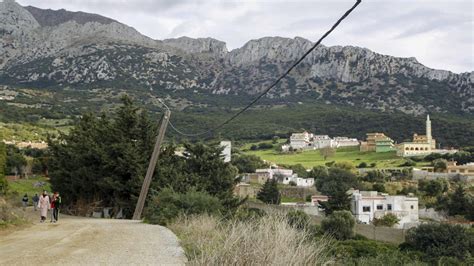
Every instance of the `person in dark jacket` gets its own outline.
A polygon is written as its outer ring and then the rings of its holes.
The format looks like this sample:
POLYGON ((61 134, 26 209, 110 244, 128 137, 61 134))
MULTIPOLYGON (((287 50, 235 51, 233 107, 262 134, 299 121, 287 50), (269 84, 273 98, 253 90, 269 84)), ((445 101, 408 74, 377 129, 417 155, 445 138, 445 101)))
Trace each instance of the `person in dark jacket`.
POLYGON ((23 210, 26 210, 26 208, 28 205, 28 203, 29 199, 27 194, 26 193, 22 199, 23 210))
POLYGON ((52 205, 52 211, 53 223, 55 223, 57 222, 59 217, 59 212, 62 201, 61 203, 61 197, 59 193, 60 192, 55 192, 53 196, 52 205))
POLYGON ((32 197, 32 199, 35 212, 37 210, 37 206, 39 201, 39 197, 37 193, 32 197))

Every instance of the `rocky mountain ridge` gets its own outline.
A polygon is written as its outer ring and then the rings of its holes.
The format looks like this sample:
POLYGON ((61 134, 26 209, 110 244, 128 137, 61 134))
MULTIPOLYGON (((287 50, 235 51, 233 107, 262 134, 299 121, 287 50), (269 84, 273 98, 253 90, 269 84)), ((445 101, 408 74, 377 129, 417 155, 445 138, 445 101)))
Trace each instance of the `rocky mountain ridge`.
MULTIPOLYGON (((301 38, 265 37, 247 42, 243 47, 228 51, 224 42, 210 38, 193 39, 186 37, 163 40, 154 40, 141 34, 133 28, 102 16, 80 12, 44 10, 32 7, 23 7, 13 1, 0 2, 0 84, 12 87, 23 86, 46 88, 86 87, 90 89, 111 88, 123 89, 144 88, 158 95, 170 98, 178 98, 199 104, 203 97, 198 95, 251 96, 261 91, 280 73, 305 52, 312 45, 311 41, 301 38)), ((384 111, 396 110, 413 114, 422 114, 428 112, 448 112, 466 114, 474 114, 474 72, 458 74, 443 70, 434 70, 422 65, 413 58, 400 58, 379 54, 364 48, 348 46, 321 46, 308 56, 300 66, 268 96, 267 100, 273 103, 284 103, 304 100, 357 106, 384 111)))

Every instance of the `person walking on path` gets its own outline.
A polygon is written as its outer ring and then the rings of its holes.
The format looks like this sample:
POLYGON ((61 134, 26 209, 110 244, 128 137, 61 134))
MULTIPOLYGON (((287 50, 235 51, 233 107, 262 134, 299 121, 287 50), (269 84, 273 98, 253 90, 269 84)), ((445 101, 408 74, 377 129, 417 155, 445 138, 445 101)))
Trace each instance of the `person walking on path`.
POLYGON ((26 210, 26 208, 28 205, 28 203, 29 199, 27 194, 25 194, 22 199, 23 210, 26 210))
POLYGON ((52 213, 53 217, 53 221, 55 224, 58 220, 59 216, 59 211, 61 203, 61 198, 59 194, 59 192, 55 192, 53 196, 52 205, 53 206, 52 213))
POLYGON ((49 196, 50 200, 50 210, 51 210, 50 214, 51 218, 50 223, 54 222, 53 221, 53 216, 54 206, 55 194, 52 194, 49 196))
POLYGON ((40 196, 38 204, 38 208, 40 209, 40 214, 41 218, 40 222, 43 223, 46 219, 48 210, 50 209, 50 199, 46 191, 45 190, 41 196, 40 196))
POLYGON ((38 194, 36 193, 32 198, 34 209, 35 212, 37 209, 39 198, 38 194))

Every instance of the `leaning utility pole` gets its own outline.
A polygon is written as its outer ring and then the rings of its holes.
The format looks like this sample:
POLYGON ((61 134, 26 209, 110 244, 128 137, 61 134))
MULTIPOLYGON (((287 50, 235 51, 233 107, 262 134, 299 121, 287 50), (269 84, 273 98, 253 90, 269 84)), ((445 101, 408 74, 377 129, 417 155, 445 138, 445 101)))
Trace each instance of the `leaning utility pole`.
POLYGON ((134 213, 132 220, 140 220, 141 216, 144 206, 145 202, 154 172, 158 158, 160 153, 161 145, 163 141, 166 130, 171 113, 170 110, 166 110, 164 114, 161 119, 161 124, 152 155, 149 164, 145 178, 143 182, 141 190, 137 204, 134 213))

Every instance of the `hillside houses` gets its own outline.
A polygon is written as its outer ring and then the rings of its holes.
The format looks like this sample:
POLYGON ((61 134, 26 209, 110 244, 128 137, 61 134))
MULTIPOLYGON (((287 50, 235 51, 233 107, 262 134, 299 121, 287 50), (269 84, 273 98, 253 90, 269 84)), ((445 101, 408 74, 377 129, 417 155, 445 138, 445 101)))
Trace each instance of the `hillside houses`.
POLYGON ((255 173, 249 173, 244 176, 243 181, 249 183, 264 184, 267 180, 271 179, 275 179, 279 183, 287 185, 293 184, 299 187, 310 187, 314 186, 314 178, 302 178, 300 177, 290 169, 278 168, 268 168, 264 169, 257 169, 255 173))
POLYGON ((328 147, 333 148, 343 147, 358 146, 359 142, 356 138, 340 137, 336 137, 332 138, 327 135, 315 135, 306 131, 302 133, 293 133, 290 137, 290 144, 282 148, 288 150, 291 148, 297 150, 313 150, 320 149, 328 147))

